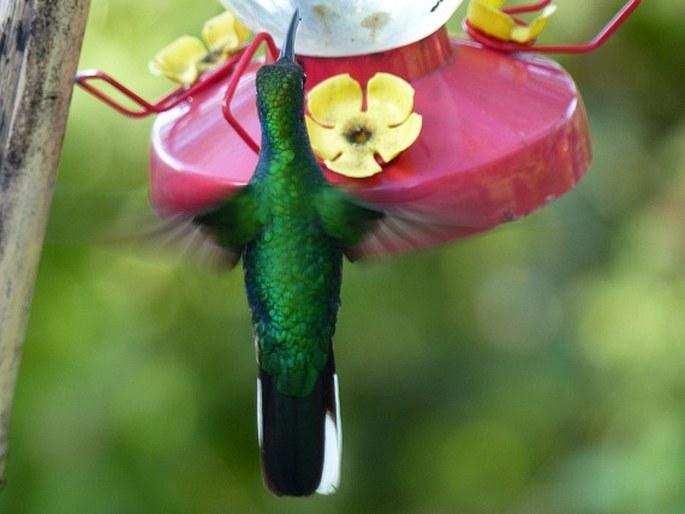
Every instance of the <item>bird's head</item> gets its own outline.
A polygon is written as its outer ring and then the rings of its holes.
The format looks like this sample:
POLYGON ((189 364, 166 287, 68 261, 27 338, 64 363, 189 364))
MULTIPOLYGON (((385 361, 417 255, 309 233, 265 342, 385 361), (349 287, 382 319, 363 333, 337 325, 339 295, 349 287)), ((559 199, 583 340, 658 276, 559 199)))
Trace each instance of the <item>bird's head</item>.
POLYGON ((292 18, 279 56, 276 62, 259 68, 256 79, 258 109, 262 123, 269 122, 275 118, 288 117, 302 117, 304 110, 304 89, 305 75, 303 69, 294 59, 295 34, 300 20, 299 10, 296 10, 292 18))

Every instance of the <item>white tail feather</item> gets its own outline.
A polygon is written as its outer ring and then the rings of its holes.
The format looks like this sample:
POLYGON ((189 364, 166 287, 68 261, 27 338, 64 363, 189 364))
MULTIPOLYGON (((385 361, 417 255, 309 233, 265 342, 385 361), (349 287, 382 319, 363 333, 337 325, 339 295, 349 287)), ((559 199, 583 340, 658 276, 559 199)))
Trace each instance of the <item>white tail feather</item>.
POLYGON ((341 459, 342 453, 342 434, 340 410, 338 378, 336 373, 333 377, 334 390, 335 412, 327 412, 325 420, 325 439, 324 460, 321 480, 316 492, 323 495, 327 495, 332 494, 337 491, 340 480, 341 459))
POLYGON ((263 436, 264 430, 263 425, 262 402, 262 387, 260 378, 257 378, 257 418, 258 426, 257 424, 258 432, 258 440, 260 451, 263 447, 263 436))

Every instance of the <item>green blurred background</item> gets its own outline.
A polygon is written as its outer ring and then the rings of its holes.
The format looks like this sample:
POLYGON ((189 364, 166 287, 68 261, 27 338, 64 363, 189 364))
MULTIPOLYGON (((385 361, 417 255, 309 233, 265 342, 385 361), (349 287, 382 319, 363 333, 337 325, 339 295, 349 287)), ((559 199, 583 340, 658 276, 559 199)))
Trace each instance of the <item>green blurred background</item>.
MULTIPOLYGON (((594 54, 560 58, 576 79, 587 105, 596 156, 585 180, 565 197, 532 216, 472 239, 362 265, 347 266, 337 338, 345 438, 342 485, 335 496, 277 500, 262 489, 256 440, 255 369, 251 331, 240 271, 228 274, 190 264, 172 253, 93 243, 106 239, 103 227, 113 219, 132 219, 145 194, 150 121, 126 119, 79 90, 74 96, 50 224, 35 293, 11 426, 11 444, 6 489, 0 493, 0 512, 12 514, 131 513, 550 513, 685 513, 685 116, 683 0, 653 0, 644 4, 609 43, 594 54)), ((156 2, 93 0, 80 68, 101 67, 151 98, 168 88, 164 80, 147 74, 147 60, 180 33, 198 34, 203 21, 222 10, 213 0, 156 2)), ((563 0, 544 37, 549 41, 579 41, 589 37, 619 8, 623 1, 563 0)), ((457 30, 465 8, 461 7, 450 26, 457 30)))

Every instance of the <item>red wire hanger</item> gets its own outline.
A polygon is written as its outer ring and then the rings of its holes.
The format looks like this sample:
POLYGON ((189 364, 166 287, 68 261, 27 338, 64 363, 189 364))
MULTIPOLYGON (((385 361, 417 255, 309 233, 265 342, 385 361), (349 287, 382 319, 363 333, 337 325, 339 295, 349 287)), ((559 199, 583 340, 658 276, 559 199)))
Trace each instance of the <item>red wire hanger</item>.
MULTIPOLYGON (((509 41, 503 41, 486 34, 470 24, 468 19, 464 19, 463 28, 470 37, 484 46, 491 49, 503 52, 517 52, 562 53, 586 53, 594 50, 606 42, 611 35, 619 28, 639 5, 642 0, 629 0, 623 7, 593 39, 588 42, 580 44, 550 45, 536 45, 532 42, 523 44, 509 41)), ((543 0, 536 3, 503 9, 502 12, 512 16, 518 25, 528 25, 524 21, 514 15, 538 11, 551 4, 551 0, 543 0)))

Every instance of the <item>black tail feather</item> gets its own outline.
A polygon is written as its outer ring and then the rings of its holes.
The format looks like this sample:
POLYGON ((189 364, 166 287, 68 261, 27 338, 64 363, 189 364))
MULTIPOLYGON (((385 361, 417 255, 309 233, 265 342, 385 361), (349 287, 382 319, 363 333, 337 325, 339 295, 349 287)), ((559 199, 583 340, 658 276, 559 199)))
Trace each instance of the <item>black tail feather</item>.
POLYGON ((337 486, 338 477, 340 436, 337 402, 337 389, 333 351, 330 347, 328 365, 321 373, 311 394, 305 398, 285 395, 277 391, 274 378, 261 370, 259 376, 259 389, 261 414, 260 425, 260 441, 263 479, 268 489, 277 496, 307 496, 318 490, 325 494, 333 492, 337 486), (327 484, 322 483, 322 474, 325 481, 332 482, 327 484))

